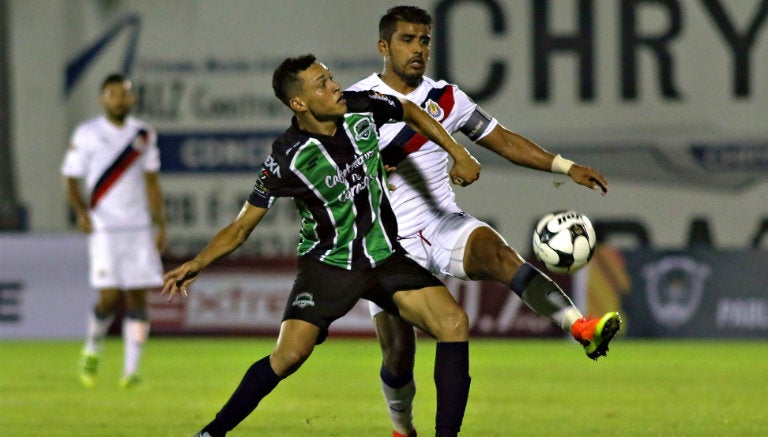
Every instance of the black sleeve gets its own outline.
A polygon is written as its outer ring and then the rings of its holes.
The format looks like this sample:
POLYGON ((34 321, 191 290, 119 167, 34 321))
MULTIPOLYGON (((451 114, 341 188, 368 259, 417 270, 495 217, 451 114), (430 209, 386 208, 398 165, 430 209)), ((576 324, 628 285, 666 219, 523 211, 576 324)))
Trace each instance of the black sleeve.
POLYGON ((272 171, 275 167, 275 159, 270 155, 262 165, 259 171, 258 176, 248 200, 248 202, 255 206, 264 208, 268 208, 274 203, 273 189, 279 187, 279 177, 272 171))
POLYGON ((345 91, 344 94, 349 112, 372 112, 376 125, 379 126, 391 121, 402 121, 404 116, 404 111, 399 99, 395 96, 377 93, 373 91, 345 91))

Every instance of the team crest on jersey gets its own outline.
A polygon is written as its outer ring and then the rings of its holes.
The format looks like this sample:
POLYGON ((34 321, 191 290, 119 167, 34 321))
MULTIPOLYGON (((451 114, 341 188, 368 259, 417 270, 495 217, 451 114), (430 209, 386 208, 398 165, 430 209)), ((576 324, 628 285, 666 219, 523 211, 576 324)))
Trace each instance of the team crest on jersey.
POLYGON ((355 141, 364 141, 368 140, 374 136, 374 127, 369 118, 363 118, 354 124, 353 130, 355 141))
POLYGON ((439 121, 443 119, 444 113, 443 108, 437 103, 431 99, 428 99, 424 105, 424 109, 434 118, 439 121))

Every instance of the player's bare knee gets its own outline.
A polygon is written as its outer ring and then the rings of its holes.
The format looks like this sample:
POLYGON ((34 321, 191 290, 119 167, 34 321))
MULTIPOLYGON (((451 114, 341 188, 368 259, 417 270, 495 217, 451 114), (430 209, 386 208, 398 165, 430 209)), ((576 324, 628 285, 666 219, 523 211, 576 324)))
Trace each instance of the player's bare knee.
POLYGON ((468 315, 461 307, 457 306, 441 313, 438 322, 438 326, 434 335, 438 341, 465 341, 468 339, 469 327, 469 322, 468 315))
POLYGON ((494 275, 496 280, 508 283, 511 278, 520 266, 526 262, 519 253, 511 247, 505 245, 497 247, 497 252, 499 271, 494 275))
POLYGON ((298 370, 311 354, 311 350, 297 349, 283 350, 285 349, 277 349, 272 354, 270 361, 274 371, 278 376, 285 377, 293 373, 298 370))
POLYGON ((520 255, 512 248, 505 243, 496 233, 488 228, 481 228, 477 230, 478 236, 473 240, 472 249, 467 259, 468 261, 465 267, 469 277, 476 280, 495 280, 507 283, 514 271, 525 262, 520 255))

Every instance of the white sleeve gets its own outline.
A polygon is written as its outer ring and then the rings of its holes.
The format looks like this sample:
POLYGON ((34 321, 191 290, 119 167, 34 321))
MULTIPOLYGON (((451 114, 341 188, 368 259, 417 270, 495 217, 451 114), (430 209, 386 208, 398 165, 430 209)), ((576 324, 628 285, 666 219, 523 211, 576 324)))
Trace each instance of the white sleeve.
POLYGON ((80 178, 85 177, 86 173, 87 147, 87 135, 82 128, 77 128, 70 139, 70 144, 65 155, 61 168, 61 174, 67 177, 80 178))
POLYGON ((151 127, 145 124, 144 128, 149 132, 148 144, 143 161, 143 168, 145 172, 159 172, 161 166, 159 149, 157 143, 157 132, 151 127))

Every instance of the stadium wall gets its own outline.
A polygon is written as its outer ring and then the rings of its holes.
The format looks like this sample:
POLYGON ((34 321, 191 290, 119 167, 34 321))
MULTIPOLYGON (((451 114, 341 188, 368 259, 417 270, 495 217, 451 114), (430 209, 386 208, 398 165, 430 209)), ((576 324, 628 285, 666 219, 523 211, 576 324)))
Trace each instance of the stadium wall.
MULTIPOLYGON (((663 337, 686 338, 768 338, 768 261, 762 252, 751 250, 722 251, 703 249, 681 251, 621 250, 602 243, 589 265, 572 276, 552 275, 572 295, 578 307, 588 314, 601 314, 607 311, 620 311, 625 321, 623 334, 635 338, 663 337)), ((85 314, 93 305, 96 293, 87 283, 87 244, 84 236, 71 234, 0 234, 0 340, 18 339, 81 338, 85 331, 85 314)), ((150 316, 153 335, 276 335, 279 328, 283 309, 295 275, 295 258, 243 259, 226 260, 211 267, 196 281, 188 298, 169 301, 157 292, 150 293, 150 316)), ((538 338, 563 336, 562 331, 548 320, 531 312, 516 295, 500 284, 491 282, 471 282, 449 279, 446 284, 468 313, 472 337, 538 338)), ((365 301, 361 301, 350 313, 331 326, 331 336, 374 336, 373 328, 365 301)))
MULTIPOLYGON (((516 168, 473 146, 469 146, 485 166, 480 181, 456 192, 460 206, 496 226, 513 246, 527 254, 533 222, 549 211, 570 208, 586 213, 604 231, 598 235, 630 254, 634 250, 693 252, 701 244, 721 258, 725 271, 708 255, 694 263, 711 263, 709 278, 726 278, 705 287, 704 300, 716 318, 736 317, 762 334, 765 288, 756 282, 746 288, 752 297, 723 301, 708 297, 734 291, 727 281, 739 277, 738 265, 765 272, 768 223, 768 38, 768 0, 723 1, 559 0, 419 0, 411 2, 429 10, 436 19, 430 74, 456 82, 507 127, 577 161, 599 168, 610 180, 610 193, 605 198, 568 182, 565 177, 516 168)), ((273 67, 286 56, 313 51, 333 69, 336 80, 347 85, 382 68, 375 48, 378 16, 398 1, 363 2, 295 0, 280 8, 271 0, 233 1, 193 0, 182 3, 147 0, 6 0, 7 9, 11 162, 28 235, 0 235, 0 312, 2 336, 81 336, 83 313, 94 297, 87 287, 83 237, 74 233, 58 168, 75 124, 98 113, 97 90, 105 74, 122 69, 131 75, 140 98, 135 113, 159 128, 170 238, 169 259, 181 259, 195 252, 236 214, 251 189, 254 171, 267 153, 271 140, 286 126, 289 114, 271 94, 270 79, 273 67)), ((293 257, 298 220, 291 201, 280 201, 231 261, 293 257)), ((514 300, 476 298, 505 291, 451 284, 470 310, 476 332, 491 335, 512 335, 510 318, 485 308, 513 308, 514 300)), ((228 293, 252 271, 211 275, 210 294, 228 293)), ((645 294, 645 267, 632 261, 625 272, 632 285, 628 300, 645 294)), ((207 309, 196 315, 194 330, 262 329, 213 326, 207 309)), ((286 274, 275 280, 269 305, 276 305, 276 289, 285 289, 286 274)), ((173 312, 156 301, 158 316, 173 312)), ((274 308, 268 305, 268 321, 275 321, 274 308)), ((244 316, 236 311, 226 316, 235 321, 244 316)), ((736 329, 726 335, 754 335, 736 329)), ((657 335, 652 329, 637 335, 657 335)), ((644 297, 633 308, 643 308, 644 297)))
MULTIPOLYGON (((473 147, 485 167, 480 182, 458 192, 458 200, 469 211, 496 224, 515 247, 527 248, 531 225, 543 213, 566 207, 578 209, 595 220, 631 222, 645 229, 654 247, 686 247, 692 223, 701 218, 710 228, 716 248, 743 248, 749 246, 762 221, 768 218, 768 125, 764 122, 768 107, 768 1, 674 0, 665 2, 597 0, 527 1, 518 0, 412 1, 430 11, 436 19, 430 72, 458 83, 503 124, 539 142, 544 147, 600 169, 609 178, 611 192, 605 199, 555 176, 514 168, 473 147)), ((193 0, 182 3, 145 0, 96 1, 8 0, 13 156, 19 196, 31 233, 72 231, 58 169, 74 124, 98 113, 97 89, 106 73, 123 69, 132 75, 140 100, 135 113, 159 128, 172 255, 191 254, 237 213, 253 182, 253 172, 267 152, 271 139, 284 128, 290 115, 270 93, 271 70, 283 57, 313 51, 333 69, 336 79, 347 85, 382 68, 376 47, 378 17, 397 1, 365 2, 296 0, 283 8, 268 0, 238 1, 193 0)), ((288 256, 293 253, 297 222, 289 202, 280 202, 243 252, 250 256, 288 256)))
MULTIPOLYGON (((87 243, 85 236, 73 234, 44 234, 0 233, 0 339, 79 338, 85 334, 85 315, 95 303, 96 292, 88 283, 87 243)), ((195 283, 188 299, 177 298, 170 302, 156 290, 149 295, 152 332, 157 335, 277 335, 285 304, 296 274, 296 258, 241 258, 236 260, 224 260, 209 268, 195 283)), ((547 337, 561 334, 559 330, 547 320, 536 316, 516 297, 499 284, 462 281, 451 279, 446 283, 470 316, 473 335, 482 336, 529 337, 547 337)), ((352 336, 373 336, 374 332, 366 301, 361 301, 344 317, 334 323, 331 330, 333 335, 352 336)), ((171 262, 167 268, 176 266, 171 262)))

